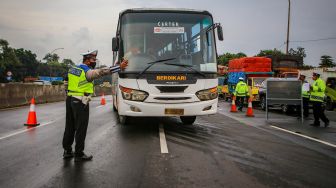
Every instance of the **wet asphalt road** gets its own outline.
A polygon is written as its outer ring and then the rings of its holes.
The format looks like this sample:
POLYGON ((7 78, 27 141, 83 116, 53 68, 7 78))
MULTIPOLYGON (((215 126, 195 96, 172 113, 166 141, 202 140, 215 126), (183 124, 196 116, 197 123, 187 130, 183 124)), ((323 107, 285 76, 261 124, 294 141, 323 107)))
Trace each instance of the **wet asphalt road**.
POLYGON ((76 163, 72 160, 63 161, 62 156, 62 147, 61 142, 64 129, 65 106, 63 102, 50 104, 36 105, 38 120, 43 126, 16 134, 25 129, 22 125, 27 119, 28 107, 0 111, 0 187, 169 187, 336 187, 336 152, 335 148, 277 131, 266 125, 260 124, 249 118, 250 123, 259 126, 250 126, 221 112, 228 110, 226 104, 220 103, 221 110, 217 115, 199 117, 193 125, 186 126, 181 124, 178 118, 136 118, 132 120, 131 125, 122 126, 117 123, 116 117, 112 111, 111 101, 107 100, 107 106, 99 107, 99 99, 95 99, 90 106, 90 122, 86 142, 86 153, 94 155, 93 161, 84 163, 76 163), (160 149, 159 124, 163 124, 169 153, 163 155, 160 149))

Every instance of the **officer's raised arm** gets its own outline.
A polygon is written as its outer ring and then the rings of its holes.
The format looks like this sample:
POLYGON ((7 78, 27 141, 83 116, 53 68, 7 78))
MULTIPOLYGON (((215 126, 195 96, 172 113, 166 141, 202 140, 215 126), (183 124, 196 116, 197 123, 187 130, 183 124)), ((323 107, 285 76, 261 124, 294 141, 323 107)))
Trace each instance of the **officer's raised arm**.
POLYGON ((114 66, 110 67, 106 67, 98 69, 94 69, 96 64, 95 59, 94 60, 93 58, 94 62, 91 62, 89 66, 92 68, 86 72, 86 79, 90 82, 94 81, 93 80, 101 77, 107 75, 117 72, 121 71, 119 70, 124 70, 127 66, 128 65, 128 61, 127 60, 121 61, 123 62, 119 65, 114 66))

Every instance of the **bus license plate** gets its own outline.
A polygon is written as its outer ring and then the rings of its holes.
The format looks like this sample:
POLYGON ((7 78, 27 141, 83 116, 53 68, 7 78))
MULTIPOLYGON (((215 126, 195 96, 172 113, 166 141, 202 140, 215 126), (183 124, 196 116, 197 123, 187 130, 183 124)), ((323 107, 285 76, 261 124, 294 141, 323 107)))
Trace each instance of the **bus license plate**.
POLYGON ((165 110, 165 114, 170 115, 184 115, 184 109, 174 109, 166 108, 165 110))

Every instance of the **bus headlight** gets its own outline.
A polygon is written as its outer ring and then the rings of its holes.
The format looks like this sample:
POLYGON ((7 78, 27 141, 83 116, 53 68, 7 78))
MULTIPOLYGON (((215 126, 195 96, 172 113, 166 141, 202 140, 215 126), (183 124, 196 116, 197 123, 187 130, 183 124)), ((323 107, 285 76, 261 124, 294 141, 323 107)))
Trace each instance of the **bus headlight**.
POLYGON ((119 86, 119 87, 121 91, 123 99, 128 100, 134 101, 138 101, 142 102, 148 97, 148 93, 147 92, 133 89, 124 87, 120 85, 119 86))
POLYGON ((203 90, 196 92, 196 96, 202 101, 211 100, 215 99, 219 96, 218 95, 217 87, 213 87, 215 88, 211 88, 209 89, 203 90))

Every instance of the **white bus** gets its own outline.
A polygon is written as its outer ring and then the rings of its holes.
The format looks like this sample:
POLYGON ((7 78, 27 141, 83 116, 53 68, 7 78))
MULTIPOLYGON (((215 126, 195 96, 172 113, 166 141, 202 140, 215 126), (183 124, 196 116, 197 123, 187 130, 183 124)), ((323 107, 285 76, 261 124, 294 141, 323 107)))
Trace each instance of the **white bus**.
POLYGON ((123 71, 112 75, 112 86, 113 108, 118 114, 118 119, 121 124, 125 124, 130 117, 149 116, 178 116, 184 124, 193 124, 197 116, 213 114, 217 112, 218 95, 217 90, 217 58, 215 34, 214 30, 217 30, 217 35, 219 40, 223 40, 223 35, 222 28, 219 23, 214 23, 212 16, 209 12, 203 11, 184 9, 128 9, 120 13, 117 28, 116 35, 112 40, 113 60, 114 64, 121 62, 123 57, 129 61, 128 67, 123 71))

